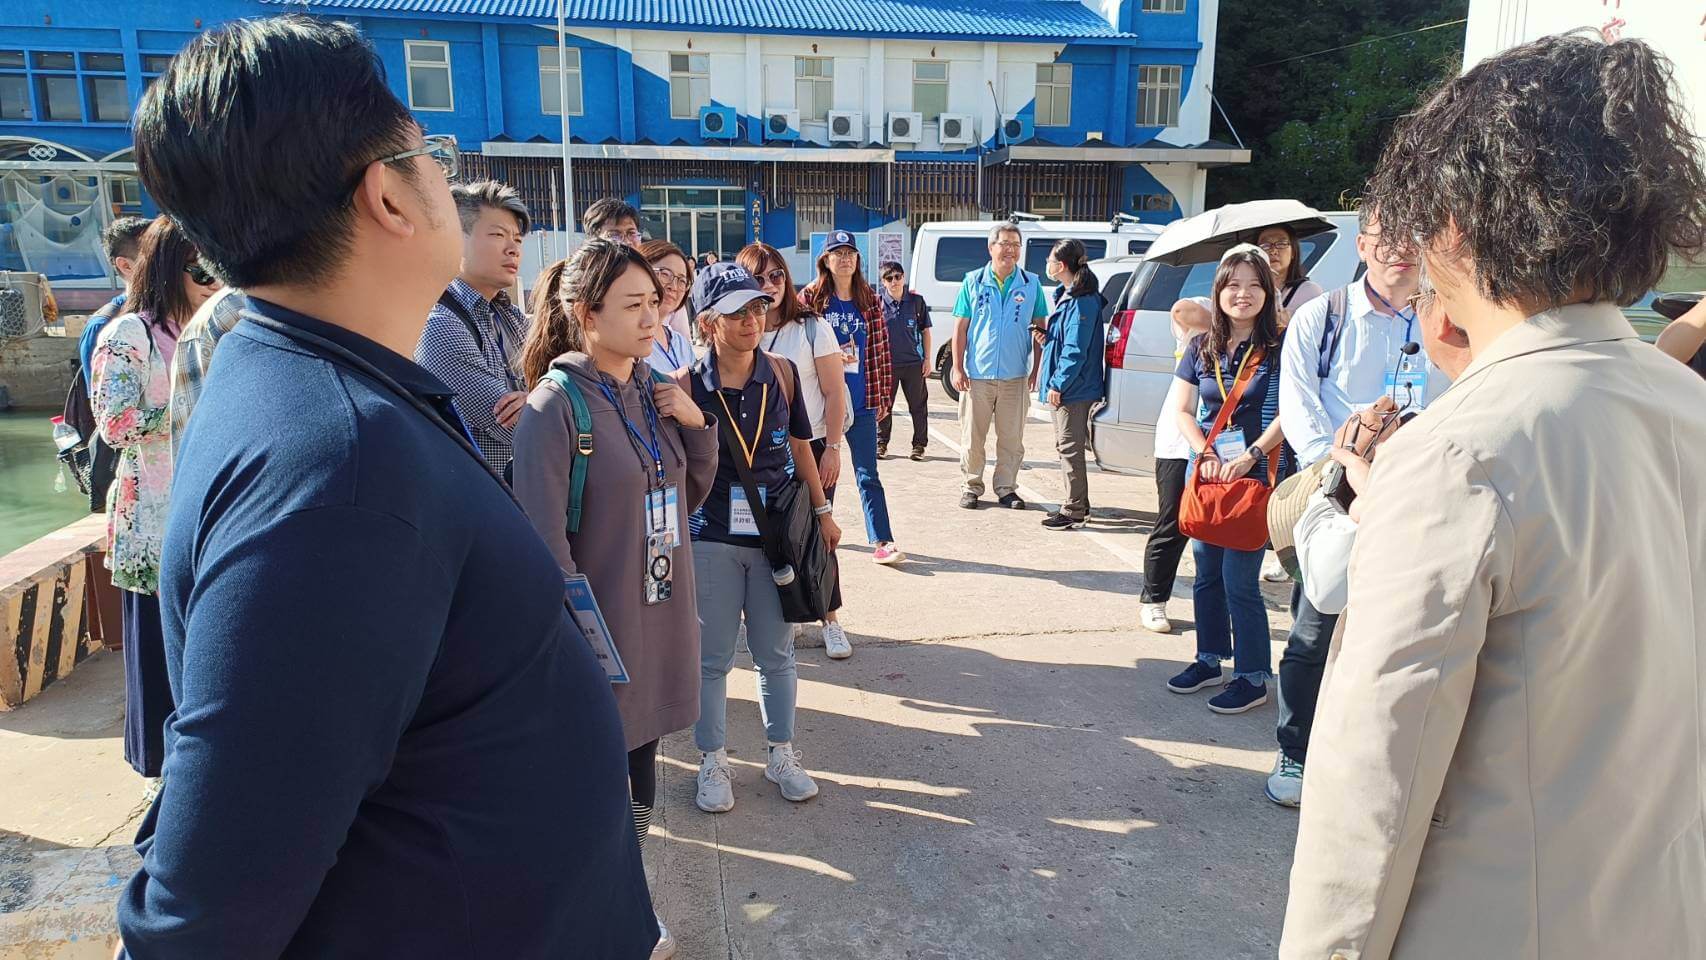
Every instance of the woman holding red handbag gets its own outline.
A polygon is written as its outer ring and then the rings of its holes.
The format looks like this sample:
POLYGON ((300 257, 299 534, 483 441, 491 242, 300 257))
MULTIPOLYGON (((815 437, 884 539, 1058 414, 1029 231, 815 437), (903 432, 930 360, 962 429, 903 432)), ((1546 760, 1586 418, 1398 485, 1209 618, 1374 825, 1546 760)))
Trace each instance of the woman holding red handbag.
POLYGON ((1183 694, 1225 684, 1225 689, 1209 701, 1209 709, 1221 714, 1239 714, 1267 702, 1267 681, 1272 677, 1269 623, 1259 584, 1266 533, 1266 496, 1277 482, 1277 465, 1283 440, 1277 409, 1281 335, 1278 323, 1274 279, 1265 253, 1245 243, 1224 254, 1212 287, 1213 316, 1209 331, 1192 339, 1175 372, 1184 389, 1173 391, 1173 411, 1195 456, 1180 523, 1196 539, 1194 596, 1198 650, 1195 662, 1167 682, 1170 690, 1183 694), (1221 663, 1230 657, 1234 661, 1231 683, 1227 683, 1221 663), (1206 421, 1198 420, 1199 404, 1206 421))

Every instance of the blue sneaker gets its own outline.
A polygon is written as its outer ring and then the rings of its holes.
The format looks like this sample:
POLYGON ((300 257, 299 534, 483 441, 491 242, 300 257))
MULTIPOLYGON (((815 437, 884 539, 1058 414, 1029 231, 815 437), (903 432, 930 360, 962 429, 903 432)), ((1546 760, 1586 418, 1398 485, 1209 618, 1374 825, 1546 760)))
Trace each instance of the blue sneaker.
POLYGON ((1266 703, 1268 699, 1266 685, 1254 683, 1244 678, 1235 678, 1226 686, 1225 690, 1210 700, 1208 706, 1212 711, 1222 714, 1239 714, 1266 703))
POLYGON ((1167 683, 1167 688, 1173 692, 1183 694, 1193 693, 1206 687, 1225 684, 1224 672, 1218 664, 1210 665, 1200 661, 1193 661, 1186 669, 1172 678, 1167 683))

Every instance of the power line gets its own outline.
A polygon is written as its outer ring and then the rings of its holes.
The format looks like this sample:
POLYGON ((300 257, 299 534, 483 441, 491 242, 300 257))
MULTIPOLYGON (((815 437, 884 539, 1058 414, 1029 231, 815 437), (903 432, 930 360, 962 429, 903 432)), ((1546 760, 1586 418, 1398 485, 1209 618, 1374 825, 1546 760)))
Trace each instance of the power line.
POLYGON ((1466 24, 1467 17, 1432 25, 1391 35, 1367 39, 1305 54, 1254 65, 1247 69, 1258 69, 1264 67, 1292 62, 1359 46, 1403 37, 1457 25, 1466 24))

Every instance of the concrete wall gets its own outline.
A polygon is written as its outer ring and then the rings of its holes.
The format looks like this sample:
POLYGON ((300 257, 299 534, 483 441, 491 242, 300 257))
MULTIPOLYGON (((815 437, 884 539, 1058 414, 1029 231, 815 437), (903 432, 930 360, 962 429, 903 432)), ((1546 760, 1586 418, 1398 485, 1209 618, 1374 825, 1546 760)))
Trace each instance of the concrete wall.
POLYGON ((63 403, 74 376, 77 357, 77 341, 67 337, 39 335, 28 339, 0 343, 0 385, 5 387, 13 404, 22 407, 37 407, 58 409, 63 403))

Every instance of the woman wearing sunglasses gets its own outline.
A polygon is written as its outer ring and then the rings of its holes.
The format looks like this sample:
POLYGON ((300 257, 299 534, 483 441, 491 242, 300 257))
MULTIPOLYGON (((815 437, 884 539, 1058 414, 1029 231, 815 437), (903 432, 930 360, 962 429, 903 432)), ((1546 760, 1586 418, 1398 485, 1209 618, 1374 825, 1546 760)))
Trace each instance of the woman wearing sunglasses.
POLYGON ((660 320, 655 333, 656 345, 648 361, 652 368, 668 374, 689 367, 694 359, 690 320, 686 306, 687 293, 693 283, 694 269, 686 256, 675 243, 657 238, 639 245, 638 250, 650 265, 658 279, 661 292, 658 313, 660 320))
POLYGON ((122 609, 126 687, 125 758, 143 777, 158 777, 163 759, 163 725, 174 704, 168 685, 160 610, 157 597, 161 549, 171 481, 170 369, 180 331, 198 309, 222 284, 203 267, 194 247, 167 217, 160 216, 143 235, 127 303, 135 310, 120 316, 103 328, 92 358, 93 411, 102 440, 119 453, 115 478, 107 493, 109 525, 106 562, 115 585, 124 591, 122 609))
MULTIPOLYGON (((617 241, 593 239, 544 272, 535 288, 531 328, 522 353, 523 382, 534 384, 514 433, 514 494, 566 574, 585 574, 630 680, 612 685, 629 754, 629 775, 635 831, 643 850, 656 800, 656 753, 661 736, 690 726, 698 716, 699 628, 692 556, 685 518, 705 499, 717 461, 717 430, 676 382, 657 382, 646 359, 653 354, 663 288, 643 254, 617 241), (578 430, 570 388, 577 391, 591 417, 591 453, 586 459, 579 522, 569 527, 578 430)), ((653 958, 672 956, 676 944, 660 920, 661 937, 653 958)))
POLYGON ((726 812, 734 807, 733 772, 726 753, 726 676, 732 667, 741 625, 757 671, 758 697, 768 744, 767 779, 778 785, 785 800, 804 802, 819 790, 805 770, 793 745, 797 680, 792 628, 785 618, 774 571, 763 549, 756 513, 801 483, 832 553, 841 538, 816 470, 798 371, 792 362, 761 350, 768 298, 746 268, 727 262, 700 271, 691 297, 707 352, 690 371, 692 397, 701 409, 719 422, 722 451, 711 492, 691 521, 701 634, 700 709, 693 736, 702 756, 695 803, 707 813, 726 812), (749 474, 760 503, 751 501, 736 458, 749 474))

